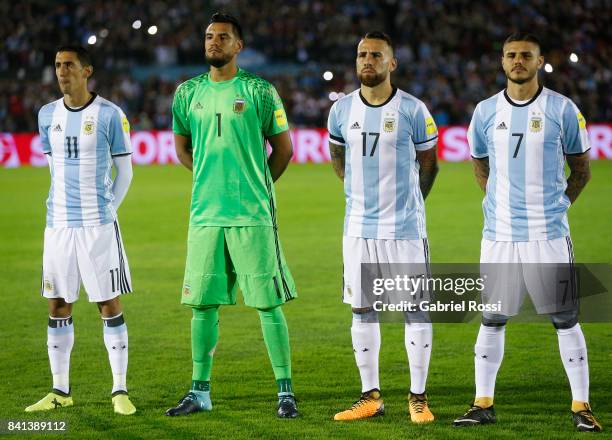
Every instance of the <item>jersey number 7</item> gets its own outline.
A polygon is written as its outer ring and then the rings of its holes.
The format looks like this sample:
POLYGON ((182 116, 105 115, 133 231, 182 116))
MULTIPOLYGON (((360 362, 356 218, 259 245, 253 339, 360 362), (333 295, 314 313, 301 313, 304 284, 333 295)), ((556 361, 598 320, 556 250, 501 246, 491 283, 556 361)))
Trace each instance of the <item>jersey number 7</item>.
POLYGON ((512 137, 518 137, 518 138, 514 153, 513 158, 516 158, 518 154, 521 144, 524 134, 522 133, 512 133, 512 137))

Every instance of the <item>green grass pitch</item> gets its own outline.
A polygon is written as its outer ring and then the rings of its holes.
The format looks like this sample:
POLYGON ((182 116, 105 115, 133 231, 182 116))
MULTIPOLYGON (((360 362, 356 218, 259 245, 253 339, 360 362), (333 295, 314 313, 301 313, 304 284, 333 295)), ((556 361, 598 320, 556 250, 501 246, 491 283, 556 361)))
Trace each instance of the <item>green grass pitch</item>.
MULTIPOLYGON (((130 339, 128 386, 138 412, 132 417, 114 416, 110 400, 111 375, 102 338, 102 326, 95 306, 87 302, 84 291, 73 312, 76 336, 72 359, 71 378, 75 406, 49 413, 25 414, 23 409, 43 396, 51 387, 46 348, 46 303, 39 294, 45 207, 49 178, 47 169, 0 170, 0 335, 0 420, 68 420, 69 432, 56 438, 211 438, 324 439, 465 438, 587 438, 574 433, 569 411, 570 391, 559 357, 555 332, 549 323, 509 324, 505 358, 498 377, 496 399, 498 422, 496 426, 458 430, 451 426, 452 419, 464 411, 474 395, 472 350, 479 324, 436 324, 428 387, 431 407, 438 420, 432 425, 418 427, 408 423, 406 400, 409 378, 401 324, 384 324, 380 368, 387 415, 376 419, 349 423, 332 422, 334 412, 347 408, 358 396, 361 387, 350 344, 350 309, 341 303, 341 232, 344 206, 341 185, 328 165, 292 165, 277 184, 281 241, 299 289, 299 299, 284 306, 292 341, 294 382, 302 416, 294 421, 275 419, 276 389, 255 311, 242 305, 222 308, 220 342, 215 357, 212 387, 214 412, 173 419, 163 416, 165 409, 176 403, 190 384, 190 311, 179 304, 185 254, 191 175, 181 167, 136 167, 131 189, 119 215, 136 293, 122 297, 130 339)), ((470 163, 442 163, 440 174, 426 205, 432 262, 473 262, 478 260, 482 220, 480 192, 472 176, 470 163)), ((592 163, 593 179, 569 213, 577 262, 612 262, 612 240, 610 236, 612 160, 592 163)), ((583 325, 589 349, 592 405, 602 424, 612 433, 611 372, 612 323, 587 323, 583 325)))

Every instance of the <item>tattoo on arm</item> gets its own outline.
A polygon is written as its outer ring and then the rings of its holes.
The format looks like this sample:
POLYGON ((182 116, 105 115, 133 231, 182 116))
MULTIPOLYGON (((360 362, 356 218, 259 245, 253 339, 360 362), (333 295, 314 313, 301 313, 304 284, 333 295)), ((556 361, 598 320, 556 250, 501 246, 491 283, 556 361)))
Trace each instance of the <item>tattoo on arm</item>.
POLYGON ((490 170, 489 165, 489 161, 488 156, 484 158, 473 158, 473 167, 475 176, 478 184, 486 194, 486 188, 490 170))
POLYGON ((342 180, 344 180, 345 172, 345 147, 331 142, 329 144, 331 158, 334 171, 337 176, 342 180))
POLYGON ((579 155, 565 156, 570 170, 570 174, 567 180, 567 187, 565 193, 573 205, 578 196, 591 178, 591 176, 588 153, 584 153, 579 155))
POLYGON ((424 200, 427 197, 432 187, 439 169, 437 162, 437 145, 432 148, 424 151, 416 151, 416 158, 419 163, 419 184, 424 200))

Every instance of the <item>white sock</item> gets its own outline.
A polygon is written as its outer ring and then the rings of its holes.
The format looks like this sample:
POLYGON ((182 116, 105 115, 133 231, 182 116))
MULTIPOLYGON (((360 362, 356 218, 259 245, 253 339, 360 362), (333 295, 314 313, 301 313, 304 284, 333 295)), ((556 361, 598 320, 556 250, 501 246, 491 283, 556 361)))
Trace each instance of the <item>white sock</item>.
POLYGON ((496 378, 497 373, 501 365, 504 353, 505 333, 505 326, 486 326, 481 324, 475 347, 474 346, 475 354, 475 371, 476 397, 488 397, 493 398, 496 378))
POLYGON ((425 392, 426 384, 431 353, 433 331, 431 323, 405 323, 405 343, 408 359, 410 371, 410 391, 414 394, 421 394, 425 392))
POLYGON ((572 394, 572 399, 576 401, 589 402, 589 377, 587 351, 585 339, 580 325, 577 324, 570 329, 557 329, 559 348, 562 361, 569 380, 572 394))
POLYGON ((113 384, 112 393, 119 391, 127 391, 126 379, 128 360, 128 338, 127 327, 123 318, 123 313, 110 318, 103 318, 104 328, 104 341, 108 352, 109 360, 113 377, 113 384))
POLYGON ((53 378, 53 388, 67 394, 70 392, 69 379, 70 356, 74 343, 74 329, 72 317, 70 316, 65 318, 59 318, 49 317, 48 326, 48 335, 47 339, 48 353, 51 371, 53 378))
POLYGON ((364 314, 353 314, 353 318, 351 330, 353 349, 355 356, 356 363, 360 373, 362 385, 362 393, 374 389, 380 389, 379 380, 379 354, 381 341, 380 330, 380 325, 376 319, 372 319, 377 322, 364 322, 365 320, 372 321, 371 317, 376 318, 376 312, 364 314))

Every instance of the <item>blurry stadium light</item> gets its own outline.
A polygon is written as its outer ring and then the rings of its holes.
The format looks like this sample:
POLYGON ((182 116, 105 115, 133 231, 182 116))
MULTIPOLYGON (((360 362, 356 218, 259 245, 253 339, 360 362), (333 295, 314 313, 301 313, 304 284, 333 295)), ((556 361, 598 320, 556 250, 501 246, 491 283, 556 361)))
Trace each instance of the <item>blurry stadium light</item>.
POLYGON ((105 28, 100 31, 100 36, 101 38, 105 38, 107 37, 109 33, 108 29, 105 29, 105 28))
POLYGON ((137 30, 141 28, 142 24, 140 20, 135 20, 132 24, 132 28, 137 30))
POLYGON ((158 29, 157 26, 153 25, 149 27, 147 31, 150 35, 154 35, 156 34, 158 29))
POLYGON ((553 72, 553 68, 551 64, 547 63, 546 64, 544 68, 544 69, 547 73, 551 73, 553 72))
POLYGON ((331 71, 325 71, 323 74, 323 76, 324 80, 328 81, 332 80, 334 75, 333 74, 331 71))
POLYGON ((569 57, 569 60, 574 63, 576 63, 580 60, 579 59, 576 53, 571 53, 569 57))
POLYGON ((87 39, 88 44, 93 45, 96 43, 97 39, 95 35, 91 35, 90 37, 89 35, 88 41, 87 39))
POLYGON ((332 101, 336 101, 338 98, 338 93, 333 91, 329 93, 329 99, 332 101))

